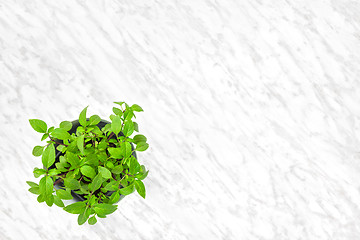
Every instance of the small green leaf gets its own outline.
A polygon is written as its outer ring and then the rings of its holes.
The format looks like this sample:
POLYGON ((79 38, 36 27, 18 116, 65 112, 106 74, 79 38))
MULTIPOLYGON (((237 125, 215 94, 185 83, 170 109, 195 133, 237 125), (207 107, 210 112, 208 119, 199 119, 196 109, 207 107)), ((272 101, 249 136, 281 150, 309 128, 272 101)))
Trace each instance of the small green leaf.
POLYGON ((140 196, 141 196, 145 199, 146 192, 145 191, 145 187, 142 181, 138 180, 136 180, 135 183, 135 187, 140 196))
POLYGON ((130 165, 129 170, 130 174, 133 174, 131 175, 135 174, 137 169, 141 167, 140 166, 136 158, 132 156, 131 155, 130 161, 130 165))
POLYGON ((86 203, 82 201, 81 202, 77 202, 69 205, 63 208, 66 211, 73 214, 80 214, 84 212, 86 207, 86 203))
POLYGON ((121 121, 120 116, 117 115, 113 117, 111 125, 111 130, 117 135, 118 135, 121 129, 121 121))
POLYGON ((121 154, 122 150, 119 148, 108 148, 108 150, 111 156, 112 157, 116 159, 119 159, 123 157, 122 152, 121 154))
POLYGON ((71 130, 72 126, 72 123, 68 121, 64 121, 60 123, 59 127, 65 130, 66 131, 67 131, 71 130))
POLYGON ((81 153, 84 155, 84 137, 86 136, 82 135, 78 137, 77 140, 77 145, 81 153))
POLYGON ((137 132, 139 132, 138 125, 136 122, 133 122, 134 126, 134 130, 137 132))
POLYGON ((111 173, 107 168, 100 166, 99 165, 98 170, 99 172, 103 178, 107 179, 112 177, 111 174, 111 173))
POLYGON ((61 173, 61 171, 57 169, 53 169, 49 170, 48 174, 49 176, 53 176, 61 173))
POLYGON ((45 197, 45 201, 47 205, 51 207, 53 205, 54 201, 54 196, 52 195, 48 195, 45 197))
POLYGON ((55 128, 51 134, 54 138, 64 140, 66 140, 70 138, 70 135, 65 129, 61 128, 56 128, 56 130, 55 128))
POLYGON ((61 152, 65 152, 66 148, 66 146, 62 145, 58 145, 56 148, 57 150, 61 152))
POLYGON ((133 138, 133 141, 136 145, 137 144, 141 142, 146 142, 147 140, 147 139, 144 135, 138 134, 139 135, 135 135, 133 138))
POLYGON ((126 158, 131 155, 132 151, 131 144, 128 142, 122 142, 120 145, 121 153, 124 158, 126 158))
POLYGON ((99 203, 101 204, 95 204, 94 207, 95 212, 100 215, 107 215, 112 213, 117 210, 117 205, 108 204, 104 203, 99 203))
POLYGON ((94 169, 91 166, 85 165, 80 168, 81 173, 87 177, 91 178, 91 179, 95 177, 96 173, 94 169))
POLYGON ((66 178, 65 177, 64 182, 65 187, 70 188, 68 189, 74 190, 79 189, 81 186, 79 182, 75 179, 71 178, 66 178))
POLYGON ((55 205, 56 205, 60 207, 64 207, 64 203, 63 202, 59 197, 55 195, 54 197, 54 201, 55 205))
POLYGON ((144 142, 139 142, 137 145, 135 150, 140 151, 145 151, 147 148, 148 150, 149 144, 144 142))
POLYGON ((87 216, 86 211, 82 213, 78 216, 78 224, 80 225, 84 224, 87 220, 88 218, 88 214, 87 216))
POLYGON ((46 173, 46 170, 44 169, 34 168, 33 174, 34 172, 34 177, 37 178, 42 175, 46 173))
POLYGON ((41 156, 43 152, 44 146, 35 146, 33 149, 32 154, 35 156, 41 156))
POLYGON ((115 174, 120 174, 123 170, 123 166, 122 165, 118 165, 116 166, 112 169, 112 172, 115 174))
POLYGON ((28 191, 34 194, 39 195, 40 194, 39 187, 32 187, 28 189, 28 191))
POLYGON ((134 103, 131 107, 132 110, 138 112, 142 112, 143 110, 139 105, 135 104, 134 103))
POLYGON ((118 108, 114 107, 112 109, 115 114, 121 116, 123 112, 118 108))
POLYGON ((120 196, 119 192, 114 192, 111 196, 109 200, 109 203, 116 203, 120 200, 120 196))
POLYGON ((49 144, 51 145, 48 145, 42 155, 42 162, 45 167, 48 168, 55 162, 55 148, 53 143, 49 144))
POLYGON ((80 159, 79 159, 78 155, 75 154, 71 152, 67 152, 66 154, 66 158, 69 163, 70 163, 72 167, 78 167, 80 163, 80 159))
POLYGON ((34 130, 40 133, 46 133, 47 131, 47 125, 44 121, 37 119, 29 119, 30 124, 34 130))
POLYGON ((40 186, 36 183, 30 181, 26 181, 27 184, 31 187, 38 187, 40 186))
POLYGON ((100 188, 102 184, 104 179, 102 178, 101 174, 97 174, 94 178, 92 182, 89 186, 89 190, 94 191, 95 191, 100 188))
POLYGON ((101 120, 101 118, 97 115, 92 115, 89 120, 89 125, 97 125, 101 120))
POLYGON ((97 220, 95 216, 95 214, 93 217, 89 218, 88 222, 91 226, 92 225, 96 224, 97 220))
POLYGON ((41 141, 42 141, 49 137, 49 135, 50 134, 46 133, 42 136, 41 141))
POLYGON ((137 180, 144 180, 147 176, 149 172, 150 171, 147 171, 141 174, 135 176, 139 179, 137 180))
POLYGON ((42 194, 40 194, 37 199, 38 202, 40 203, 45 201, 46 197, 46 195, 42 194))
POLYGON ((113 169, 114 168, 114 164, 110 161, 106 162, 106 167, 109 169, 113 169))
POLYGON ((79 116, 79 122, 82 126, 86 127, 87 123, 86 125, 86 113, 88 106, 84 108, 81 112, 79 116))
POLYGON ((134 131, 134 126, 132 121, 131 120, 127 120, 129 121, 126 121, 124 125, 123 134, 127 137, 131 135, 134 131))
POLYGON ((113 103, 120 105, 121 106, 126 102, 115 102, 113 103))
POLYGON ((56 194, 60 199, 69 200, 73 199, 73 197, 70 192, 66 191, 62 189, 58 189, 60 190, 56 190, 56 194))
POLYGON ((53 183, 54 183, 51 177, 49 176, 45 176, 40 180, 39 184, 39 188, 40 194, 42 194, 46 196, 51 195, 52 195, 53 189, 53 183))
POLYGON ((134 186, 134 184, 132 184, 124 188, 122 188, 118 191, 120 191, 120 194, 124 195, 128 195, 134 192, 135 191, 134 186))

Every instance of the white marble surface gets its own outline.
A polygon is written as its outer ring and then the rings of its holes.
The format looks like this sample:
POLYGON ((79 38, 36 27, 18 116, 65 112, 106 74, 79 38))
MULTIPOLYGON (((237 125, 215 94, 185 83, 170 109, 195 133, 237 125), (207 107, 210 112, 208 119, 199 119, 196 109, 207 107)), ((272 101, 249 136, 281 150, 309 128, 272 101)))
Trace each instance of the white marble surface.
POLYGON ((300 1, 228 0, 164 1, 142 0, 121 1, 105 0, 52 1, 0 0, 0 161, 0 239, 255 239, 328 239, 351 240, 360 239, 360 2, 348 0, 300 1), (35 180, 31 170, 42 161, 31 155, 32 147, 40 143, 40 135, 33 131, 28 123, 28 118, 39 118, 54 126, 63 120, 74 120, 85 106, 90 105, 89 112, 106 118, 110 115, 113 100, 139 104, 146 111, 138 116, 140 131, 148 137, 151 148, 138 157, 151 171, 145 182, 148 197, 144 200, 134 193, 120 202, 119 210, 94 226, 77 226, 76 216, 57 208, 37 203, 36 196, 27 191, 26 180, 35 180))

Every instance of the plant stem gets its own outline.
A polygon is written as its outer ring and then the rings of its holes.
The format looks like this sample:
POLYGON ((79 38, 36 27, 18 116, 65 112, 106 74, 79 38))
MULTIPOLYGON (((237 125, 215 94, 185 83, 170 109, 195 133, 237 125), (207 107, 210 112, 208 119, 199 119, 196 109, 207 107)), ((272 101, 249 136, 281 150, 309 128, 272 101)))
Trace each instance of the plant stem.
POLYGON ((49 134, 49 138, 52 139, 50 140, 57 144, 61 145, 68 146, 68 145, 55 141, 49 134))

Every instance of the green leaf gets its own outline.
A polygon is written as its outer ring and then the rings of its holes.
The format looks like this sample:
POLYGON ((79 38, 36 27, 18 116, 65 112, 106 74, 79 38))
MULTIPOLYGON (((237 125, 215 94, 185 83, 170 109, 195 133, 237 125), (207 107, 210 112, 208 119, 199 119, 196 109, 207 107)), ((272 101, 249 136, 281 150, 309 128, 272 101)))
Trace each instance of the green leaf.
POLYGON ((89 120, 89 125, 97 125, 101 120, 101 118, 97 115, 92 115, 89 120))
POLYGON ((48 195, 45 197, 45 201, 47 205, 51 207, 53 205, 54 201, 54 196, 52 195, 48 195))
POLYGON ((81 202, 77 202, 69 205, 63 208, 66 211, 73 214, 80 214, 84 212, 86 208, 86 203, 82 201, 81 202))
POLYGON ((78 167, 80 163, 80 159, 79 159, 78 155, 75 154, 70 152, 67 152, 66 154, 66 158, 69 163, 70 163, 72 167, 78 167))
POLYGON ((30 124, 34 130, 40 133, 46 133, 47 131, 47 125, 44 121, 37 119, 29 119, 30 124))
POLYGON ((146 142, 147 140, 147 139, 144 135, 138 134, 139 135, 135 135, 133 138, 133 141, 136 145, 137 144, 141 142, 146 142))
POLYGON ((89 186, 89 190, 94 191, 95 191, 100 188, 102 184, 104 179, 102 178, 101 174, 97 174, 94 178, 92 182, 89 186))
POLYGON ((139 105, 135 104, 134 103, 131 107, 132 110, 138 112, 144 111, 143 110, 139 105))
POLYGON ((32 154, 35 156, 41 156, 43 152, 44 146, 35 146, 33 149, 32 154))
POLYGON ((149 172, 150 171, 146 171, 146 172, 135 176, 139 179, 137 180, 144 180, 147 176, 149 172))
POLYGON ((79 116, 79 121, 80 125, 84 126, 85 128, 87 124, 86 123, 86 113, 88 106, 84 108, 81 112, 79 116))
POLYGON ((112 177, 111 174, 111 173, 107 168, 100 166, 99 165, 98 170, 99 172, 103 178, 107 179, 112 177))
POLYGON ((26 181, 27 184, 31 187, 38 187, 40 186, 36 183, 30 181, 26 181))
POLYGON ((91 179, 95 177, 96 173, 94 169, 91 166, 85 165, 80 168, 81 173, 87 177, 91 178, 91 179))
POLYGON ((126 102, 115 102, 113 103, 120 105, 121 106, 126 102))
POLYGON ((49 137, 49 135, 50 134, 46 133, 42 136, 41 141, 42 141, 49 137))
POLYGON ((122 165, 118 165, 116 166, 112 169, 112 172, 115 174, 120 174, 123 170, 123 166, 122 165))
POLYGON ((132 156, 130 159, 130 164, 129 171, 131 175, 132 173, 132 175, 136 173, 137 168, 140 167, 140 166, 136 158, 132 156))
POLYGON ((60 199, 69 200, 73 199, 73 197, 70 192, 66 191, 62 189, 58 189, 60 190, 56 190, 56 194, 60 199))
POLYGON ((137 145, 135 150, 140 151, 145 151, 149 146, 149 144, 144 142, 139 142, 137 145))
POLYGON ((28 189, 28 191, 34 194, 39 195, 40 193, 39 187, 32 187, 28 189))
POLYGON ((119 185, 119 183, 117 181, 113 180, 111 180, 108 184, 107 183, 103 189, 107 191, 116 191, 118 189, 119 185))
POLYGON ((51 177, 49 176, 45 176, 40 180, 39 184, 39 188, 40 194, 42 194, 46 196, 51 195, 52 195, 53 189, 53 183, 54 183, 51 177))
POLYGON ((124 113, 124 120, 131 120, 134 115, 134 114, 131 108, 127 108, 124 113))
POLYGON ((79 149, 83 156, 84 154, 84 137, 86 136, 82 135, 78 137, 77 140, 77 145, 79 149))
POLYGON ((116 115, 117 116, 113 117, 111 125, 111 130, 117 135, 118 135, 121 129, 121 121, 120 116, 116 115))
POLYGON ((127 120, 129 121, 126 121, 124 125, 123 134, 127 137, 131 135, 134 131, 134 126, 132 121, 131 120, 127 120))
POLYGON ((46 170, 44 169, 34 168, 33 174, 34 172, 34 177, 37 178, 42 175, 46 173, 46 170))
POLYGON ((110 169, 114 168, 114 164, 110 161, 106 162, 106 166, 109 170, 110 169))
POLYGON ((108 204, 104 203, 99 203, 101 204, 95 204, 94 207, 95 212, 100 215, 107 215, 112 213, 117 210, 117 205, 108 204))
POLYGON ((99 161, 97 155, 98 154, 91 154, 87 156, 86 157, 86 162, 87 164, 95 166, 99 165, 99 161))
POLYGON ((61 128, 56 128, 56 130, 55 128, 51 134, 54 138, 64 140, 66 140, 70 138, 70 135, 65 129, 61 128))
POLYGON ((135 180, 135 187, 140 196, 141 196, 145 199, 146 192, 145 191, 145 187, 142 181, 138 180, 135 180))
POLYGON ((108 150, 111 156, 112 157, 116 159, 119 159, 123 157, 122 152, 123 151, 119 148, 108 148, 108 150))
POLYGON ((126 158, 131 155, 132 152, 131 145, 129 142, 122 142, 120 145, 121 153, 124 158, 126 158))
POLYGON ((87 220, 89 216, 88 215, 85 210, 84 212, 79 215, 78 218, 78 224, 80 225, 84 224, 87 220))
POLYGON ((64 203, 63 202, 59 197, 55 195, 54 197, 54 201, 55 205, 56 205, 60 207, 64 207, 64 203))
POLYGON ((44 194, 40 194, 37 199, 38 202, 40 203, 45 201, 46 197, 44 194))
POLYGON ((60 123, 59 127, 65 130, 66 131, 67 131, 71 130, 72 126, 72 123, 68 121, 64 121, 60 123))
POLYGON ((128 195, 134 192, 135 191, 134 186, 134 184, 132 184, 124 188, 119 189, 120 194, 124 195, 128 195))
POLYGON ((48 168, 55 162, 55 148, 53 143, 49 144, 51 145, 48 145, 42 155, 42 162, 45 167, 48 168))
POLYGON ((115 114, 121 116, 123 112, 118 108, 114 107, 112 109, 115 114))
POLYGON ((139 132, 138 125, 136 122, 133 122, 134 126, 134 130, 137 132, 139 132))
POLYGON ((53 169, 49 170, 48 174, 49 176, 53 176, 61 173, 61 171, 57 169, 53 169))
POLYGON ((109 200, 109 203, 116 203, 120 200, 120 196, 119 192, 114 192, 111 196, 109 200))
POLYGON ((68 189, 74 190, 79 189, 81 186, 79 182, 75 179, 71 178, 66 178, 65 177, 64 182, 65 187, 70 188, 68 189))
POLYGON ((96 224, 97 220, 95 216, 95 214, 93 217, 89 218, 88 222, 91 226, 92 225, 96 224))

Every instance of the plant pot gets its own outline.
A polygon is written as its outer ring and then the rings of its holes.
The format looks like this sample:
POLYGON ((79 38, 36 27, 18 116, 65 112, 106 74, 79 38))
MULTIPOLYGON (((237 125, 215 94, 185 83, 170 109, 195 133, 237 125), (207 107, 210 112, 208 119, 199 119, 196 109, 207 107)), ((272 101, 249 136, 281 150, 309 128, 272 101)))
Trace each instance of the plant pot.
MULTIPOLYGON (((57 150, 57 146, 60 144, 55 144, 55 161, 53 165, 48 168, 51 169, 55 168, 55 164, 59 162, 59 160, 60 156, 64 155, 63 153, 57 150)), ((79 194, 74 192, 76 191, 71 190, 71 193, 74 198, 75 201, 82 201, 87 200, 84 198, 85 194, 79 194)), ((76 133, 77 128, 81 125, 80 124, 78 120, 74 120, 76 121, 72 121, 72 127, 69 131, 68 130, 69 134, 76 133)), ((101 130, 106 124, 110 124, 111 123, 105 120, 101 120, 97 125, 101 130)), ((58 182, 55 186, 59 188, 63 188, 64 187, 63 182, 58 182)), ((104 194, 107 196, 111 196, 114 191, 109 191, 104 194)), ((125 197, 124 195, 120 195, 120 197, 119 201, 123 199, 125 197)), ((136 158, 137 158, 135 150, 132 155, 136 158)), ((121 132, 117 135, 120 136, 124 136, 122 132, 121 132)), ((133 144, 131 142, 131 147, 133 151, 134 149, 133 144)), ((116 139, 115 135, 114 135, 110 138, 112 139, 116 139)), ((63 143, 63 141, 61 140, 57 140, 57 142, 63 143)), ((122 188, 122 187, 123 186, 119 187, 122 188)))

